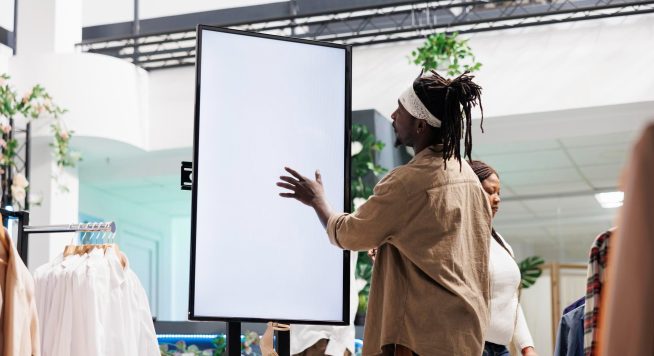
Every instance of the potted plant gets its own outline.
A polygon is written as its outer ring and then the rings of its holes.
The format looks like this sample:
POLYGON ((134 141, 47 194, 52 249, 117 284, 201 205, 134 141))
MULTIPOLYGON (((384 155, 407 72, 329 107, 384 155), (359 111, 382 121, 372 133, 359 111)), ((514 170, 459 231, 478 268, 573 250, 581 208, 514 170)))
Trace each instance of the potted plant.
MULTIPOLYGON (((380 166, 375 163, 375 154, 384 148, 384 143, 376 139, 366 126, 357 124, 352 125, 351 170, 351 183, 352 211, 354 211, 366 201, 373 194, 373 186, 376 178, 388 170, 380 166)), ((359 302, 355 324, 362 325, 365 318, 365 313, 367 309, 368 297, 372 272, 372 261, 366 252, 359 252, 355 274, 357 286, 359 290, 359 302)))
POLYGON ((482 64, 476 61, 476 58, 468 44, 468 40, 459 38, 456 32, 452 34, 442 33, 436 33, 429 36, 421 46, 411 52, 411 61, 416 64, 422 67, 425 71, 432 70, 446 71, 448 76, 454 76, 459 75, 466 71, 472 72, 477 71, 481 68, 482 64))

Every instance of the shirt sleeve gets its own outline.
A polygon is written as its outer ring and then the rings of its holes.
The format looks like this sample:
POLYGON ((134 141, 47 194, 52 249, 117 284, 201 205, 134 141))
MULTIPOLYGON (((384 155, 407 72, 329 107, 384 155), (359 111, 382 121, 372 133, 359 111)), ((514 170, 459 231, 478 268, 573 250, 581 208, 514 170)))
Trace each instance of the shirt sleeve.
POLYGON ((407 212, 407 198, 406 191, 402 183, 393 171, 375 186, 373 195, 354 213, 334 215, 329 218, 326 229, 331 243, 341 248, 356 251, 362 251, 378 247, 392 236, 400 226, 404 226, 407 212))
POLYGON ((518 305, 517 317, 516 326, 514 332, 513 338, 515 345, 518 350, 521 350, 527 347, 534 347, 534 343, 531 335, 521 306, 518 305))

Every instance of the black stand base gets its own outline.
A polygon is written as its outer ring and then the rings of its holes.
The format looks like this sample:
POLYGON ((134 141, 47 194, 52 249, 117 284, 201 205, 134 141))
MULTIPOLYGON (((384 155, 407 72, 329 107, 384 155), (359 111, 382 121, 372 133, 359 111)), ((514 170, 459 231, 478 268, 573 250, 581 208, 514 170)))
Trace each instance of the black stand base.
POLYGON ((228 322, 227 325, 226 341, 227 347, 227 356, 241 356, 241 322, 228 322))
POLYGON ((281 356, 290 356, 290 331, 276 331, 277 347, 277 353, 281 356))

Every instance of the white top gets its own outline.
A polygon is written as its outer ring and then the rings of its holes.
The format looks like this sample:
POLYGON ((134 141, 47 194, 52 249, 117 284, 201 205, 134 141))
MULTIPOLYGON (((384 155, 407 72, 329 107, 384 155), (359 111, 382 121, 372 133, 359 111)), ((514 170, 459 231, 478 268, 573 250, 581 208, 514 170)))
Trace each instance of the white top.
POLYGON ((491 278, 491 315, 489 327, 486 336, 486 341, 501 345, 509 345, 512 339, 519 351, 526 347, 534 346, 533 340, 529 331, 522 309, 519 304, 518 295, 518 289, 521 279, 519 267, 513 257, 513 251, 507 242, 498 234, 506 247, 510 252, 510 254, 491 236, 490 266, 491 278))
POLYGON ((84 255, 59 256, 52 262, 38 268, 34 273, 36 289, 35 293, 39 320, 43 330, 41 341, 43 356, 98 356, 121 355, 160 356, 159 349, 146 294, 135 273, 130 269, 128 263, 123 269, 116 251, 110 247, 106 253, 101 249, 95 249, 84 255))
POLYGON ((290 355, 299 354, 322 339, 328 339, 329 341, 324 355, 337 356, 343 356, 346 349, 350 351, 351 355, 355 353, 354 347, 355 333, 354 320, 358 305, 358 292, 355 281, 355 271, 357 262, 358 252, 351 250, 350 281, 350 325, 346 326, 312 325, 299 325, 295 324, 291 325, 290 336, 290 355))

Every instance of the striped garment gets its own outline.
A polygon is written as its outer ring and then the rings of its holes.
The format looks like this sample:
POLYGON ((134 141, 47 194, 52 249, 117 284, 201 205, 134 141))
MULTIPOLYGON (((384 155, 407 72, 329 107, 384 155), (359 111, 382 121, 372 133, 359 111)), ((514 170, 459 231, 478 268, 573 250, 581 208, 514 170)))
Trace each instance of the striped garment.
POLYGON ((607 259, 611 231, 606 231, 597 237, 591 247, 589 263, 587 273, 587 284, 585 302, 584 329, 584 356, 594 356, 596 353, 597 327, 599 319, 600 307, 600 298, 603 285, 605 281, 606 259, 607 259))

